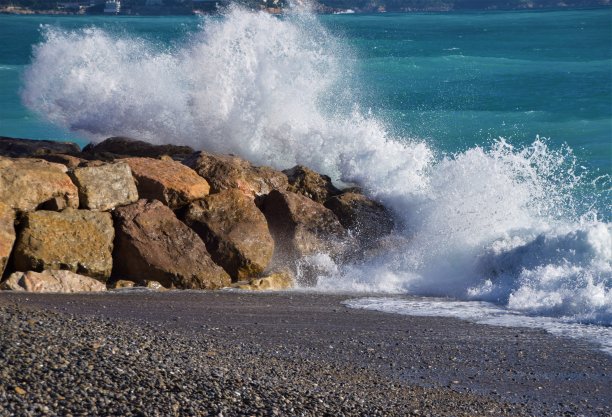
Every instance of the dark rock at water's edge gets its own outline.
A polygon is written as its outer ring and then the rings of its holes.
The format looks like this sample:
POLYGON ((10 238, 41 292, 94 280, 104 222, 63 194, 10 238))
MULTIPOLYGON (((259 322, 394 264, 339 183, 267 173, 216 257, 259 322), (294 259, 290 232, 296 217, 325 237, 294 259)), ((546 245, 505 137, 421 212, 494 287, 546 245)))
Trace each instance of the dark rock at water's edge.
POLYGON ((295 284, 312 285, 332 264, 373 256, 384 247, 385 237, 393 228, 393 218, 384 207, 360 193, 336 188, 330 178, 300 165, 284 171, 257 165, 236 156, 214 154, 176 145, 154 145, 136 139, 114 137, 79 151, 77 145, 44 141, 6 139, 15 158, 0 155, 0 275, 6 280, 2 288, 16 291, 51 292, 98 291, 101 287, 88 279, 92 278, 112 289, 139 286, 155 289, 216 289, 233 285, 237 288, 255 290, 285 289, 295 284))
POLYGON ((362 244, 368 245, 383 236, 390 234, 394 227, 394 220, 390 212, 381 204, 368 198, 362 194, 351 192, 345 192, 343 194, 331 197, 325 201, 324 206, 332 211, 337 217, 342 225, 346 228, 352 231, 362 244))
POLYGON ((77 144, 70 142, 62 142, 46 140, 38 140, 15 138, 0 136, 0 156, 13 157, 11 158, 26 157, 32 157, 58 153, 63 154, 71 154, 80 152, 80 148, 77 144))
POLYGON ((276 243, 274 258, 274 266, 284 265, 288 262, 291 267, 296 268, 299 284, 306 285, 315 285, 319 271, 317 262, 308 262, 318 255, 329 257, 334 260, 340 261, 344 255, 352 250, 354 243, 347 232, 333 212, 322 205, 302 195, 288 191, 280 191, 274 190, 266 196, 261 207, 267 219, 270 231, 276 243))
POLYGON ((193 153, 193 149, 187 146, 167 144, 165 145, 156 145, 140 140, 127 137, 118 136, 109 138, 97 144, 90 144, 83 148, 83 154, 89 159, 93 159, 112 160, 121 157, 131 156, 134 157, 142 157, 157 158, 161 156, 166 155, 177 159, 181 159, 193 153))

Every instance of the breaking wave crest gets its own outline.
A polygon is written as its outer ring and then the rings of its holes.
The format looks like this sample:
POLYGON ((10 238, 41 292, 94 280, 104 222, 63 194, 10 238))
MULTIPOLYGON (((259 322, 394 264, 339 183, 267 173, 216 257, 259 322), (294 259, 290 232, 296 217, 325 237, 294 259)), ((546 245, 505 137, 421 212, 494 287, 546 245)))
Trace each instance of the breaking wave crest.
POLYGON ((551 149, 547 141, 538 138, 531 146, 516 148, 502 139, 452 155, 440 156, 425 142, 412 138, 392 137, 384 123, 359 107, 350 66, 351 51, 326 31, 312 14, 297 12, 283 19, 232 7, 222 19, 207 19, 183 46, 162 47, 148 41, 95 28, 72 32, 45 27, 45 40, 34 49, 32 64, 24 76, 23 101, 52 121, 96 140, 113 135, 135 136, 159 143, 175 142, 213 151, 238 154, 256 163, 284 168, 303 163, 346 183, 360 183, 369 194, 392 208, 401 223, 396 235, 375 259, 356 265, 326 265, 330 272, 320 277, 319 288, 395 292, 489 301, 525 313, 607 325, 612 324, 612 228, 593 210, 596 192, 586 192, 582 174, 570 149, 551 149))

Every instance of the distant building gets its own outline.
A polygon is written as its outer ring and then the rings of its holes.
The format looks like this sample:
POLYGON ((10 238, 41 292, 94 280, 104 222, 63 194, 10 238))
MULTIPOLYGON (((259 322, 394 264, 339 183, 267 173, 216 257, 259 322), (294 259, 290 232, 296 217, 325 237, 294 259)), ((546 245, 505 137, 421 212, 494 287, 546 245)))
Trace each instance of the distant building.
POLYGON ((109 0, 105 2, 104 13, 107 14, 118 14, 121 10, 121 4, 119 0, 109 0))

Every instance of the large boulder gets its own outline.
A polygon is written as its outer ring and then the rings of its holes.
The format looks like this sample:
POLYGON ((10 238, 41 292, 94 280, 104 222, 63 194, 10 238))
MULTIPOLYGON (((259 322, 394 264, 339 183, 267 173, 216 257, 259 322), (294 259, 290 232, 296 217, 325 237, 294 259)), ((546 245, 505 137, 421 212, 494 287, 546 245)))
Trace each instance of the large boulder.
POLYGON ((230 189, 237 189, 250 196, 258 196, 267 194, 273 189, 285 190, 288 184, 286 175, 281 172, 265 166, 254 166, 247 161, 238 157, 231 155, 219 155, 208 153, 201 151, 194 154, 182 162, 194 170, 200 175, 207 180, 211 187, 211 193, 215 193, 230 189))
POLYGON ((62 142, 46 140, 38 140, 4 137, 0 137, 0 155, 13 158, 39 156, 57 153, 69 154, 81 152, 79 146, 74 143, 68 142, 62 142))
POLYGON ((298 165, 282 172, 287 175, 289 184, 287 190, 301 194, 321 204, 325 203, 328 198, 339 194, 342 192, 334 186, 329 176, 322 175, 302 165, 298 165))
POLYGON ((158 201, 141 200, 131 205, 118 208, 114 211, 116 230, 114 275, 118 278, 122 278, 138 281, 150 280, 157 281, 166 287, 174 287, 188 289, 213 289, 228 286, 231 282, 229 275, 219 266, 212 261, 204 243, 193 230, 177 219, 173 211, 158 201))
POLYGON ((129 158, 122 160, 128 163, 137 182, 139 196, 143 199, 157 199, 172 208, 178 208, 208 195, 210 188, 206 180, 201 177, 188 167, 176 161, 146 158, 129 158))
POLYGON ((95 279, 64 270, 47 270, 40 273, 32 271, 24 272, 16 272, 10 275, 7 280, 0 285, 0 289, 7 290, 40 293, 63 293, 86 292, 97 292, 106 291, 106 285, 95 279))
POLYGON ((268 223, 270 231, 275 241, 274 265, 288 261, 290 266, 292 261, 298 261, 304 257, 312 255, 329 255, 336 258, 344 254, 350 244, 347 233, 334 214, 322 205, 302 195, 286 191, 278 191, 274 190, 265 198, 262 208, 268 223))
POLYGON ((385 207, 361 194, 352 192, 347 192, 340 195, 329 198, 324 205, 336 215, 343 226, 352 231, 362 244, 367 245, 388 234, 393 230, 394 222, 392 215, 385 207))
POLYGON ((15 215, 14 211, 9 207, 1 202, 0 203, 0 280, 3 274, 13 247, 16 236, 14 227, 15 215))
POLYGON ((93 210, 99 210, 103 211, 110 210, 116 207, 133 203, 138 200, 138 193, 134 179, 131 172, 130 166, 124 162, 117 162, 119 163, 106 164, 98 166, 88 166, 77 168, 69 174, 78 188, 81 208, 93 210))
POLYGON ((112 219, 110 213, 68 209, 61 212, 43 211, 30 212, 22 219, 22 229, 17 239, 14 251, 14 262, 15 270, 20 271, 67 270, 92 277, 105 282, 112 272, 112 255, 114 232, 112 219))
POLYGON ((261 274, 269 263, 273 254, 274 242, 270 234, 265 217, 254 203, 253 199, 236 190, 228 190, 215 194, 211 194, 203 200, 192 203, 186 212, 185 221, 204 241, 214 261, 223 267, 234 280, 242 280, 261 274))
POLYGON ((63 165, 57 164, 37 159, 13 159, 0 157, 0 200, 12 208, 21 211, 29 211, 34 210, 50 202, 59 209, 67 207, 77 208, 79 204, 77 188, 66 173, 68 169, 63 165))
POLYGON ((134 157, 144 157, 157 158, 163 155, 167 155, 176 159, 181 159, 193 153, 193 149, 187 146, 175 145, 170 144, 162 145, 156 145, 143 141, 127 137, 111 137, 97 144, 90 144, 83 149, 84 155, 90 159, 97 159, 112 160, 121 157, 131 156, 134 157))

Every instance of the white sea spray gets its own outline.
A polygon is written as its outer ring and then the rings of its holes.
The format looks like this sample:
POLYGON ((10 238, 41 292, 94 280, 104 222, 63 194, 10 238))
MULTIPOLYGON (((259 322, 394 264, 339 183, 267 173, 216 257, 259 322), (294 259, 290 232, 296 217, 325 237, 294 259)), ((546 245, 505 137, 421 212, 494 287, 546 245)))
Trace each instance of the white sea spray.
POLYGON ((138 38, 94 28, 74 32, 46 27, 44 41, 33 50, 33 61, 24 76, 23 100, 28 106, 58 124, 97 140, 113 135, 134 136, 158 143, 174 142, 218 152, 232 152, 258 163, 285 169, 300 162, 329 175, 337 181, 360 183, 369 195, 390 206, 401 223, 394 248, 363 264, 331 265, 329 258, 307 260, 323 264, 318 288, 328 290, 377 291, 453 297, 458 299, 488 301, 525 314, 559 317, 566 321, 612 324, 612 231, 609 224, 602 222, 577 191, 583 184, 581 172, 570 149, 551 149, 546 140, 538 138, 529 146, 518 148, 502 139, 455 154, 440 156, 423 140, 392 136, 384 123, 359 107, 350 65, 351 53, 343 43, 329 35, 312 14, 298 12, 282 19, 232 7, 222 19, 210 19, 182 46, 162 47, 138 38))

